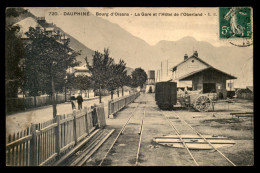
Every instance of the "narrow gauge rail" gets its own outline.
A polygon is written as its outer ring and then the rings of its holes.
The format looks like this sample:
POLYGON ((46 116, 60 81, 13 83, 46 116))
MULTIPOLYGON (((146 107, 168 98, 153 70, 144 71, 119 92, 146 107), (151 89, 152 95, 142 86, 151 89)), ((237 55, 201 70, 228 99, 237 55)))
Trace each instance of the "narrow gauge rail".
MULTIPOLYGON (((218 152, 221 156, 233 166, 236 166, 232 161, 227 158, 224 154, 211 144, 211 142, 210 142, 197 131, 189 124, 178 115, 175 111, 170 111, 174 113, 177 118, 178 119, 185 124, 202 139, 212 147, 212 149, 213 149, 218 152)), ((200 166, 199 165, 195 158, 191 152, 191 151, 187 146, 184 140, 182 139, 181 134, 173 124, 172 122, 163 111, 159 111, 160 113, 164 115, 166 119, 169 123, 170 125, 175 131, 180 140, 183 144, 185 148, 189 154, 196 165, 196 166, 200 166)))
POLYGON ((143 123, 145 116, 145 110, 146 106, 145 104, 144 111, 142 121, 142 123, 140 127, 139 133, 138 134, 140 135, 138 147, 136 158, 136 164, 135 164, 137 167, 139 159, 139 155, 140 151, 142 138, 143 132, 143 123))
MULTIPOLYGON (((123 126, 113 142, 110 146, 110 147, 103 158, 99 164, 99 166, 103 166, 102 165, 104 161, 107 157, 111 150, 114 146, 115 144, 118 140, 120 136, 121 135, 123 134, 131 118, 134 117, 135 114, 134 114, 139 106, 143 101, 140 101, 133 111, 132 111, 130 116, 126 122, 123 126)), ((141 124, 140 129, 138 134, 140 135, 139 140, 137 151, 135 162, 135 166, 139 165, 138 164, 139 156, 141 145, 143 126, 143 122, 145 115, 145 110, 146 106, 145 104, 143 115, 141 124)), ((146 100, 144 103, 146 104, 146 100)))

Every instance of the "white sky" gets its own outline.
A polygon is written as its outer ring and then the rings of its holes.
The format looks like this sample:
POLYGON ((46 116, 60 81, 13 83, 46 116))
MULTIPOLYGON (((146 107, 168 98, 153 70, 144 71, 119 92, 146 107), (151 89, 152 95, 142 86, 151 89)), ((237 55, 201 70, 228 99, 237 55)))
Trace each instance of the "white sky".
POLYGON ((123 13, 130 12, 134 15, 127 17, 123 16, 119 17, 117 16, 101 17, 119 25, 126 30, 136 36, 144 40, 151 45, 153 45, 162 40, 176 41, 186 36, 191 36, 200 41, 207 41, 211 43, 216 46, 220 46, 222 42, 218 40, 218 16, 185 16, 159 16, 155 17, 134 16, 135 13, 142 13, 140 12, 149 13, 179 13, 200 13, 207 14, 209 13, 218 15, 218 8, 191 8, 86 8, 94 14, 97 12, 109 12, 107 13, 116 12, 123 13))
MULTIPOLYGON (((135 8, 123 7, 119 8, 84 7, 88 10, 94 15, 96 15, 96 12, 103 13, 110 13, 114 12, 123 13, 128 13, 133 15, 127 16, 105 16, 101 18, 117 24, 127 31, 133 35, 142 39, 151 45, 154 45, 161 40, 175 41, 180 39, 186 36, 190 36, 194 37, 197 41, 206 41, 216 46, 231 46, 225 42, 219 40, 218 35, 218 8, 193 8, 195 7, 187 8, 148 8, 144 7, 140 8, 133 7, 135 8), (145 16, 135 16, 135 14, 143 12, 148 13, 166 13, 164 12, 173 13, 203 13, 203 16, 145 16), (209 12, 212 16, 207 16, 209 12), (215 12, 217 16, 213 16, 215 12)), ((50 17, 48 15, 48 11, 51 9, 47 7, 38 8, 32 7, 28 8, 33 14, 39 17, 45 16, 47 21, 52 22, 50 17)), ((62 10, 66 11, 64 7, 60 7, 54 9, 62 12, 62 10)), ((57 21, 54 23, 58 25, 57 21)))

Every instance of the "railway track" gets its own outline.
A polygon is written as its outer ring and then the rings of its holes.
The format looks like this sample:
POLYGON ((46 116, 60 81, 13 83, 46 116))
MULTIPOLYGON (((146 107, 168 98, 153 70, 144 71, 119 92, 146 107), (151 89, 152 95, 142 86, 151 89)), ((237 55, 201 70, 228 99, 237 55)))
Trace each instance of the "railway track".
MULTIPOLYGON (((117 147, 116 144, 120 139, 120 138, 122 135, 126 136, 131 135, 131 137, 135 138, 135 139, 139 137, 138 141, 138 145, 135 150, 132 145, 132 153, 134 149, 135 151, 136 149, 135 158, 135 166, 137 166, 139 162, 139 158, 140 154, 141 145, 143 130, 145 114, 146 102, 147 101, 139 101, 138 105, 137 105, 131 113, 130 116, 125 123, 112 143, 109 148, 100 162, 98 166, 100 166, 104 165, 104 163, 112 149, 116 148, 117 147), (130 123, 133 118, 138 113, 136 113, 139 108, 143 109, 143 113, 141 117, 138 117, 136 117, 140 123, 141 124, 134 125, 137 126, 139 128, 138 133, 128 132, 130 133, 126 134, 127 133, 126 129, 128 125, 129 126, 130 123), (140 107, 141 103, 145 104, 145 106, 144 107, 140 107), (141 122, 140 119, 140 118, 141 118, 141 122)), ((129 156, 129 150, 128 153, 120 153, 123 154, 128 154, 129 156)), ((125 141, 123 138, 122 141, 125 141)), ((134 122, 132 125, 135 124, 134 122)))
MULTIPOLYGON (((192 159, 195 165, 196 166, 200 166, 199 163, 194 156, 193 150, 190 149, 187 145, 187 144, 186 140, 182 138, 182 134, 180 133, 180 129, 181 129, 187 133, 189 128, 189 134, 193 133, 194 134, 198 136, 196 139, 197 140, 202 140, 209 145, 210 145, 213 151, 218 151, 213 153, 219 153, 217 154, 221 156, 221 157, 225 159, 226 163, 227 161, 229 165, 236 166, 233 162, 229 159, 219 150, 207 139, 202 134, 197 131, 189 124, 183 119, 174 111, 171 111, 171 113, 174 113, 174 121, 177 121, 178 123, 179 124, 175 123, 175 125, 172 120, 169 118, 173 116, 170 116, 166 113, 160 110, 159 112, 163 115, 167 121, 174 130, 179 139, 188 153, 192 159), (176 126, 179 126, 179 131, 178 129, 176 126)), ((212 153, 214 152, 210 152, 212 153)), ((202 160, 201 162, 203 162, 202 160)))
MULTIPOLYGON (((146 113, 147 101, 145 101, 143 95, 137 103, 138 103, 136 107, 132 110, 129 117, 125 117, 125 123, 121 127, 123 128, 117 130, 118 134, 114 134, 115 138, 110 140, 111 144, 105 146, 109 149, 102 150, 106 151, 102 154, 100 161, 96 161, 97 165, 100 166, 111 165, 112 160, 114 166, 126 165, 137 166, 142 162, 142 156, 141 151, 146 150, 146 148, 142 148, 142 142, 146 113)), ((211 143, 212 139, 210 139, 204 135, 204 136, 197 131, 174 111, 159 111, 155 109, 157 111, 162 115, 174 131, 180 143, 187 152, 183 154, 183 150, 175 150, 178 152, 180 151, 185 159, 181 159, 179 163, 184 161, 193 165, 197 166, 214 165, 214 159, 216 158, 218 157, 225 166, 230 166, 228 165, 237 166, 229 159, 211 143), (211 146, 211 150, 194 150, 190 148, 190 140, 184 136, 188 134, 195 136, 196 134, 196 140, 205 144, 211 146), (211 158, 213 160, 209 161, 211 158), (225 161, 223 159, 224 157, 225 161)), ((106 132, 96 132, 96 134, 88 143, 88 145, 86 145, 69 159, 61 165, 80 166, 85 164, 88 160, 92 159, 92 155, 113 132, 114 131, 108 131, 106 132)))
POLYGON ((110 130, 106 129, 96 129, 90 137, 86 139, 86 143, 85 141, 84 144, 75 150, 70 152, 66 157, 66 155, 53 165, 56 166, 81 166, 98 150, 101 146, 111 135, 114 131, 114 129, 110 130))

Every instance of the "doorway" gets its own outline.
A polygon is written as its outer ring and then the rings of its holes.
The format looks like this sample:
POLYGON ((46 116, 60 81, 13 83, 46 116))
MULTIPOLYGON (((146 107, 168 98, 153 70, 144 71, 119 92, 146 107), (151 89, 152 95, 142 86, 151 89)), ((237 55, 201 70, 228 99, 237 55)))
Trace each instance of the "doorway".
POLYGON ((216 83, 203 83, 203 93, 216 93, 216 83))

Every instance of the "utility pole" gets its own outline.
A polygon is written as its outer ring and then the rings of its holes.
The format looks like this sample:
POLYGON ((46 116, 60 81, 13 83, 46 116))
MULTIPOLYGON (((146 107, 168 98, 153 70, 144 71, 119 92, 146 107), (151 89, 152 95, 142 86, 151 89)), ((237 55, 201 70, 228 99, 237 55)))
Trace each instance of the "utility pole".
POLYGON ((161 73, 159 69, 159 83, 161 80, 161 73))
POLYGON ((168 58, 167 60, 167 78, 168 76, 168 58))
POLYGON ((53 118, 56 118, 57 111, 56 106, 55 89, 55 88, 53 76, 52 77, 52 96, 53 110, 53 118))
MULTIPOLYGON (((231 78, 230 80, 230 92, 231 90, 231 78)), ((230 74, 231 76, 231 73, 230 74)))
POLYGON ((161 70, 160 75, 161 73, 161 77, 162 79, 163 72, 162 68, 163 70, 162 64, 162 60, 161 62, 161 70))
POLYGON ((157 70, 156 81, 157 82, 159 82, 159 70, 157 70))
POLYGON ((67 82, 67 76, 66 74, 65 81, 65 103, 67 100, 67 94, 66 90, 67 90, 66 86, 67 82))
POLYGON ((51 67, 51 79, 52 93, 52 98, 53 112, 53 118, 56 118, 57 111, 56 106, 55 90, 54 76, 53 71, 53 64, 56 64, 56 62, 53 62, 52 66, 51 67))

